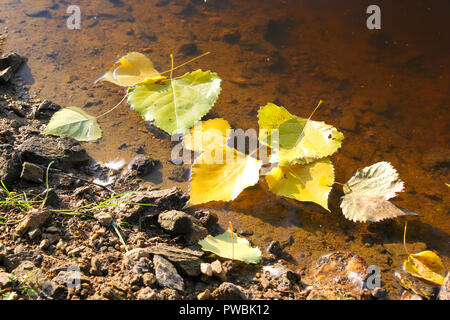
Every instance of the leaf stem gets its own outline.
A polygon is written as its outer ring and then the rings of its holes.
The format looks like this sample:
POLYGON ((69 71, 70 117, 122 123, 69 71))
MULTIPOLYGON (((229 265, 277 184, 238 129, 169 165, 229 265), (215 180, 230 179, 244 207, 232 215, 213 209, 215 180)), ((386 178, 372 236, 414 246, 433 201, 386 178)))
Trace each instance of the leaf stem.
MULTIPOLYGON (((171 69, 168 70, 160 73, 161 75, 166 73, 171 72, 171 75, 173 71, 178 69, 185 65, 194 61, 198 59, 211 53, 212 52, 208 52, 201 54, 201 55, 190 60, 186 62, 185 62, 180 65, 174 68, 172 63, 171 69)), ((171 77, 172 79, 172 76, 171 77)))
POLYGON ((120 106, 125 99, 126 99, 126 95, 124 95, 124 96, 120 102, 115 106, 111 109, 100 115, 96 117, 97 119, 104 116, 108 114, 114 110, 119 106, 120 106))
POLYGON ((404 230, 403 241, 404 249, 408 256, 409 256, 409 253, 406 246, 406 236, 407 226, 407 222, 406 220, 404 230))

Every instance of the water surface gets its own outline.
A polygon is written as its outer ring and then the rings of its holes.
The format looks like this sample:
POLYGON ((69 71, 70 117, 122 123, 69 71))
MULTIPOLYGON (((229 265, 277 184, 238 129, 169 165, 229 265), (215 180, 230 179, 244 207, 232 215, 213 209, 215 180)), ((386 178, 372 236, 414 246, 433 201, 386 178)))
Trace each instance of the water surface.
MULTIPOLYGON (((450 251, 448 234, 450 230, 448 187, 450 154, 449 77, 450 32, 448 26, 449 1, 376 1, 382 10, 382 30, 366 29, 366 9, 373 1, 263 0, 151 0, 69 1, 82 9, 82 30, 69 30, 66 26, 66 1, 41 1, 0 0, 0 29, 7 28, 9 36, 3 51, 14 50, 28 57, 29 73, 25 76, 32 92, 65 106, 76 105, 95 115, 105 112, 123 98, 124 90, 111 84, 93 84, 94 80, 111 66, 116 59, 131 51, 143 52, 151 58, 158 70, 167 70, 170 65, 169 53, 173 53, 178 64, 206 51, 214 53, 177 71, 177 75, 199 68, 216 71, 223 80, 221 96, 207 117, 224 117, 235 128, 257 128, 257 110, 269 101, 284 106, 293 114, 307 118, 321 98, 326 102, 314 115, 314 120, 322 120, 337 127, 346 137, 341 149, 333 158, 337 181, 345 183, 357 169, 385 160, 393 164, 406 184, 406 191, 394 199, 395 204, 420 213, 422 217, 409 219, 408 241, 411 253, 426 248, 438 251, 448 268, 450 251)), ((396 299, 401 289, 393 280, 392 271, 406 258, 401 241, 405 219, 373 224, 354 224, 343 217, 339 208, 340 187, 336 185, 329 199, 330 214, 317 206, 279 198, 267 192, 262 179, 260 184, 245 191, 232 203, 210 203, 204 206, 217 213, 223 226, 230 220, 238 230, 252 230, 250 239, 263 249, 273 240, 286 241, 291 235, 295 243, 286 248, 292 268, 305 269, 320 255, 333 250, 351 250, 366 258, 368 264, 378 264, 383 272, 382 281, 396 299)), ((83 145, 97 162, 118 159, 129 160, 139 153, 161 160, 161 166, 150 178, 151 182, 162 187, 177 186, 187 190, 188 165, 177 166, 169 161, 173 144, 167 135, 143 122, 140 117, 125 105, 99 120, 104 134, 100 141, 83 145)))

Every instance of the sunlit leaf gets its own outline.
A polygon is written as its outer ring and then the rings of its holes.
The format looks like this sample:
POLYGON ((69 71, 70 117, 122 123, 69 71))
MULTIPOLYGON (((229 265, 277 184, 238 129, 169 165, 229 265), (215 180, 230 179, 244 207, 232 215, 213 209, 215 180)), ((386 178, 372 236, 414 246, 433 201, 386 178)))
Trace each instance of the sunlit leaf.
POLYGON ((341 208, 343 213, 346 218, 355 222, 376 222, 387 219, 405 215, 417 215, 417 214, 396 206, 388 201, 390 199, 396 196, 397 193, 403 191, 404 185, 395 169, 389 162, 379 162, 373 165, 357 171, 354 175, 344 186, 344 196, 342 197, 341 208))
POLYGON ((95 117, 88 114, 78 107, 68 107, 60 110, 54 114, 43 132, 45 134, 49 134, 59 136, 67 135, 74 138, 79 141, 93 141, 102 137, 102 131, 95 117))
POLYGON ((334 182, 334 171, 332 163, 329 159, 322 159, 309 164, 303 165, 298 164, 284 167, 282 166, 274 168, 265 176, 270 190, 277 195, 286 197, 302 201, 308 201, 316 203, 320 205, 324 208, 329 211, 328 206, 328 196, 334 182))
POLYGON ((193 205, 204 203, 211 201, 227 201, 234 200, 245 188, 255 185, 259 179, 259 172, 263 162, 252 157, 244 155, 236 150, 225 145, 214 145, 205 149, 202 153, 194 162, 192 166, 190 189, 190 198, 189 203, 193 205))
POLYGON ((416 254, 410 254, 404 264, 405 271, 415 277, 423 279, 429 281, 438 285, 442 285, 444 280, 445 274, 445 268, 441 260, 437 254, 431 251, 423 251, 416 254))
POLYGON ((221 145, 225 145, 230 134, 231 127, 227 121, 220 118, 205 121, 201 121, 195 124, 193 128, 183 137, 183 147, 189 150, 196 151, 201 151, 205 148, 209 146, 217 144, 221 145))
POLYGON ((154 125, 170 134, 184 133, 188 130, 205 115, 206 115, 215 103, 221 90, 220 86, 221 80, 216 73, 208 71, 197 70, 172 80, 165 80, 159 83, 141 84, 129 89, 127 96, 129 105, 147 121, 151 121, 154 125))
POLYGON ((107 81, 117 85, 126 87, 133 86, 139 83, 145 82, 146 83, 153 83, 165 79, 154 67, 152 62, 143 54, 136 52, 131 52, 119 59, 110 70, 94 82, 107 81))
POLYGON ((296 163, 308 163, 318 159, 324 158, 332 155, 339 149, 344 138, 342 133, 334 127, 323 122, 313 121, 295 116, 289 113, 285 108, 270 103, 260 109, 258 113, 259 125, 260 129, 259 138, 260 142, 271 147, 273 151, 271 162, 278 163, 282 166, 287 166, 296 163))
POLYGON ((239 237, 231 232, 231 230, 227 230, 226 232, 215 237, 209 235, 204 239, 198 242, 201 246, 202 250, 211 252, 221 257, 231 259, 239 260, 244 262, 248 264, 251 263, 256 264, 260 262, 262 258, 262 255, 260 249, 256 247, 252 247, 248 240, 244 238, 239 237))

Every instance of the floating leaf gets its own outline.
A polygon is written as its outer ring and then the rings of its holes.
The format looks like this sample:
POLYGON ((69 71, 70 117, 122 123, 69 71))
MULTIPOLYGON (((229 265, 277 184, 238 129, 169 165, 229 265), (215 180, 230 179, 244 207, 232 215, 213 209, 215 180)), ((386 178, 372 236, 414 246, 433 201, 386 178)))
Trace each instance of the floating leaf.
POLYGON ((253 248, 247 239, 239 237, 232 233, 232 231, 228 229, 226 232, 215 237, 209 235, 205 238, 197 243, 201 244, 202 250, 211 252, 221 257, 230 259, 234 259, 242 261, 248 264, 251 263, 256 264, 260 262, 262 258, 261 250, 257 247, 253 248))
POLYGON ((419 215, 405 209, 397 207, 388 201, 391 198, 395 197, 397 193, 403 191, 404 185, 395 169, 389 162, 379 162, 373 165, 357 171, 351 179, 344 186, 344 196, 342 197, 341 208, 343 213, 346 218, 355 222, 376 222, 387 219, 405 215, 419 215))
POLYGON ((49 134, 59 136, 67 135, 72 137, 79 141, 93 141, 102 137, 102 131, 95 117, 88 114, 78 107, 68 107, 60 110, 54 114, 43 132, 45 134, 49 134))
POLYGON ((129 105, 147 121, 153 122, 155 126, 165 131, 170 134, 184 133, 188 130, 205 115, 206 115, 215 103, 221 90, 220 86, 221 80, 216 73, 208 71, 197 70, 172 80, 165 80, 159 83, 140 84, 133 88, 130 88, 127 95, 129 105))
POLYGON ((245 188, 255 185, 259 179, 259 172, 263 162, 250 156, 246 156, 235 149, 224 145, 214 145, 205 149, 192 165, 190 189, 190 199, 189 203, 193 205, 204 203, 211 201, 227 201, 234 200, 245 188))
POLYGON ((152 62, 143 54, 136 52, 131 52, 119 59, 110 70, 94 82, 107 81, 120 86, 130 87, 142 82, 149 83, 153 83, 165 79, 154 67, 152 62))
POLYGON ((405 259, 404 266, 405 271, 415 277, 423 279, 429 281, 438 285, 442 285, 444 280, 445 274, 445 268, 441 260, 437 254, 431 251, 423 251, 416 254, 410 254, 407 261, 405 259))
POLYGON ((295 116, 289 113, 285 108, 270 103, 259 110, 258 115, 260 129, 259 138, 260 142, 271 147, 274 152, 272 156, 271 162, 274 163, 278 162, 281 166, 287 166, 296 163, 308 163, 318 159, 324 158, 332 155, 339 149, 344 138, 342 133, 332 126, 328 125, 323 122, 313 121, 295 116))
POLYGON ((205 148, 212 145, 226 145, 228 137, 229 137, 231 128, 229 124, 226 120, 219 118, 205 121, 201 121, 196 124, 183 138, 183 146, 187 149, 193 151, 201 151, 205 148))
POLYGON ((274 168, 266 176, 266 180, 268 184, 270 191, 278 195, 302 201, 308 201, 316 203, 320 205, 324 208, 329 211, 328 206, 328 196, 334 182, 334 171, 332 163, 329 159, 322 159, 310 164, 302 165, 297 164, 295 165, 274 168))

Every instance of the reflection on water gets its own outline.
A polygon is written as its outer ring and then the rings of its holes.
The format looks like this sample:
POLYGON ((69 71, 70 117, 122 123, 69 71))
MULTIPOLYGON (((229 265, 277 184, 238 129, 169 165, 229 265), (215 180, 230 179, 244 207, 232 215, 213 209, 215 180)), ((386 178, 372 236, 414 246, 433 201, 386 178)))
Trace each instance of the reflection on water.
MULTIPOLYGON (((340 151, 333 158, 338 182, 345 182, 355 170, 382 160, 389 161, 396 167, 406 184, 406 191, 393 201, 397 204, 424 216, 410 219, 408 241, 412 244, 410 250, 427 248, 439 251, 448 267, 450 253, 448 233, 450 229, 448 192, 450 152, 449 145, 449 74, 450 32, 447 25, 450 3, 446 1, 377 1, 382 11, 382 30, 367 30, 366 24, 368 1, 266 0, 156 0, 152 1, 132 0, 70 1, 82 9, 82 30, 67 30, 66 1, 35 0, 31 7, 29 1, 1 0, 0 27, 9 29, 5 50, 15 50, 29 57, 31 91, 65 106, 76 105, 84 108, 92 114, 100 114, 116 104, 124 93, 123 89, 110 84, 93 85, 93 81, 111 66, 117 58, 131 51, 147 53, 161 72, 169 68, 169 53, 174 53, 178 64, 206 51, 214 53, 177 71, 177 75, 196 68, 209 69, 217 72, 223 80, 221 97, 207 117, 224 117, 235 128, 257 128, 257 109, 270 101, 284 106, 293 114, 307 118, 320 98, 326 102, 314 115, 314 120, 323 120, 344 132, 346 138, 340 151)), ((220 222, 225 227, 229 219, 238 229, 254 231, 250 239, 263 248, 272 240, 285 240, 292 235, 294 242, 287 250, 297 268, 305 268, 320 254, 336 249, 353 250, 366 258, 369 264, 380 264, 385 284, 398 293, 398 286, 392 282, 392 271, 405 257, 401 243, 404 219, 371 225, 357 225, 344 219, 339 208, 340 186, 331 192, 328 214, 317 206, 278 198, 268 192, 262 183, 243 192, 235 202, 213 203, 206 206, 220 215, 220 222)), ((91 156, 101 161, 123 158, 128 161, 137 153, 144 153, 162 162, 152 181, 164 187, 178 185, 187 191, 187 166, 176 166, 169 161, 173 143, 166 134, 145 124, 136 113, 123 106, 100 120, 105 135, 99 142, 84 144, 91 156)))

